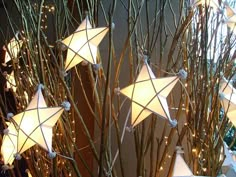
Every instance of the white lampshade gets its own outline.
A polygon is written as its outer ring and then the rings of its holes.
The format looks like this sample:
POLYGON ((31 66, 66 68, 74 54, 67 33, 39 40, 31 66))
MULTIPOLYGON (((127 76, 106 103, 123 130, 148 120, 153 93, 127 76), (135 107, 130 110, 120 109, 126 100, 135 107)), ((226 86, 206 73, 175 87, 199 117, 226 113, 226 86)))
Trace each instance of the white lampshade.
POLYGON ((132 84, 122 89, 120 92, 129 98, 132 102, 132 115, 131 122, 132 126, 135 126, 143 120, 152 113, 154 113, 162 117, 163 118, 170 120, 170 116, 167 102, 166 98, 177 82, 178 81, 178 77, 174 76, 175 77, 158 78, 158 80, 154 75, 151 69, 148 64, 145 63, 142 68, 134 84, 132 84))
POLYGON ((6 52, 5 57, 5 63, 6 63, 12 59, 11 57, 15 58, 13 59, 17 58, 18 55, 23 44, 23 41, 21 40, 16 40, 16 38, 12 38, 10 42, 8 43, 6 52))
POLYGON ((74 33, 68 37, 61 41, 68 48, 66 61, 65 65, 65 69, 66 71, 70 69, 84 60, 88 61, 89 63, 96 64, 97 48, 101 41, 104 37, 108 31, 108 27, 94 28, 93 29, 89 21, 88 17, 85 18, 85 19, 74 33))
POLYGON ((181 151, 179 152, 178 150, 176 153, 176 157, 173 170, 173 177, 192 177, 194 176, 191 170, 184 160, 182 156, 181 157, 181 153, 184 153, 181 151))

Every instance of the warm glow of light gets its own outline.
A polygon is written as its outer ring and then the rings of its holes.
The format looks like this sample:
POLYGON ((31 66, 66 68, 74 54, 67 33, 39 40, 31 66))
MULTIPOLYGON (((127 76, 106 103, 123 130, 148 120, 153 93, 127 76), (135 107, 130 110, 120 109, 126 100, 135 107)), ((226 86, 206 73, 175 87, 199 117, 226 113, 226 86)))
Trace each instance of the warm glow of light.
POLYGON ((236 13, 234 9, 227 5, 225 5, 225 7, 227 19, 225 22, 230 29, 235 35, 236 33, 236 13))
POLYGON ((152 113, 154 113, 165 119, 169 120, 170 121, 171 120, 169 111, 167 101, 166 99, 169 94, 175 85, 178 81, 178 77, 174 76, 175 77, 156 78, 148 64, 145 63, 142 68, 134 84, 132 84, 120 90, 120 92, 131 100, 132 100, 132 110, 131 123, 133 127, 140 123, 142 121, 152 113))
POLYGON ((11 60, 12 60, 11 56, 12 57, 14 58, 12 59, 16 59, 20 51, 21 46, 22 48, 23 42, 22 40, 16 40, 16 38, 12 38, 10 42, 8 43, 5 56, 5 63, 6 63, 11 60))
POLYGON ((66 61, 65 64, 65 69, 66 71, 70 69, 81 62, 85 60, 89 62, 89 63, 96 64, 97 48, 99 44, 102 40, 108 31, 108 27, 96 28, 92 28, 92 26, 89 21, 88 17, 86 17, 86 18, 81 24, 75 32, 71 35, 63 40, 62 41, 63 45, 64 45, 68 48, 66 61))
POLYGON ((26 171, 26 172, 28 176, 28 177, 32 177, 31 173, 30 172, 28 168, 26 171))
POLYGON ((16 86, 16 83, 14 73, 13 71, 11 74, 7 74, 6 78, 7 82, 7 88, 11 88, 15 93, 17 88, 16 86))

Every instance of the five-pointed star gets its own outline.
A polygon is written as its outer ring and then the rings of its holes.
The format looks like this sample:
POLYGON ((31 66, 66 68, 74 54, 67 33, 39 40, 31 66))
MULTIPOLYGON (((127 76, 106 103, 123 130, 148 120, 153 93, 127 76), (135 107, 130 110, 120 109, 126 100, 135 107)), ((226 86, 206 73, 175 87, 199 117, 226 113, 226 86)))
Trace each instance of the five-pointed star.
POLYGON ((47 107, 47 106, 42 94, 41 89, 38 89, 37 93, 35 95, 28 106, 25 111, 14 116, 13 117, 14 124, 18 133, 17 138, 17 153, 21 153, 28 149, 34 145, 37 144, 49 152, 52 152, 52 129, 55 124, 63 112, 63 107, 47 107))
POLYGON ((7 131, 9 131, 3 137, 1 149, 1 153, 3 157, 4 164, 7 165, 7 164, 11 165, 13 163, 14 159, 14 155, 16 154, 17 150, 17 136, 18 134, 16 129, 13 123, 11 123, 8 127, 7 131))
POLYGON ((89 21, 88 17, 85 18, 85 19, 75 32, 71 35, 63 40, 62 41, 63 44, 68 48, 66 61, 65 65, 65 69, 66 71, 70 69, 84 60, 88 61, 89 63, 96 64, 97 62, 96 63, 97 48, 99 44, 104 37, 108 30, 108 27, 94 28, 93 29, 89 21))
POLYGON ((145 63, 142 68, 134 84, 129 85, 128 87, 122 89, 120 92, 132 100, 132 112, 131 125, 134 127, 152 113, 154 113, 170 121, 171 120, 170 116, 167 102, 166 98, 170 92, 177 82, 178 81, 178 77, 176 76, 172 77, 158 78, 155 77, 148 64, 145 63))

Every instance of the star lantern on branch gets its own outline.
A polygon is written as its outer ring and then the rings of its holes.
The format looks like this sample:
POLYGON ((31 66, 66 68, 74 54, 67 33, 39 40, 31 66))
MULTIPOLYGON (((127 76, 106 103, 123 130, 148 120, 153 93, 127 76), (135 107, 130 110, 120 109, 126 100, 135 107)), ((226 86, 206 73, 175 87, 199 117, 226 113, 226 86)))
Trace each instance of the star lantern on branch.
POLYGON ((2 153, 8 151, 7 148, 12 145, 12 149, 8 150, 11 152, 8 155, 4 154, 4 161, 6 160, 5 164, 7 163, 11 164, 13 160, 12 156, 17 159, 20 159, 20 154, 24 152, 28 149, 37 144, 44 149, 49 152, 49 157, 51 158, 55 157, 56 153, 52 151, 52 143, 53 127, 56 123, 62 114, 64 109, 69 111, 70 104, 67 102, 63 102, 62 106, 51 107, 47 107, 45 100, 42 93, 42 85, 40 84, 36 93, 31 101, 25 111, 18 114, 14 116, 12 116, 10 125, 8 127, 6 133, 3 138, 2 153))
POLYGON ((87 16, 81 24, 76 30, 75 32, 60 42, 68 49, 67 51, 67 55, 65 65, 65 71, 67 71, 78 64, 83 61, 86 61, 92 64, 97 64, 96 58, 97 54, 97 50, 98 46, 108 31, 108 27, 92 28, 92 26, 89 21, 88 16, 87 16))
POLYGON ((227 116, 234 126, 236 126, 236 95, 236 91, 233 87, 231 83, 224 78, 222 78, 220 83, 219 96, 220 96, 221 104, 227 116))

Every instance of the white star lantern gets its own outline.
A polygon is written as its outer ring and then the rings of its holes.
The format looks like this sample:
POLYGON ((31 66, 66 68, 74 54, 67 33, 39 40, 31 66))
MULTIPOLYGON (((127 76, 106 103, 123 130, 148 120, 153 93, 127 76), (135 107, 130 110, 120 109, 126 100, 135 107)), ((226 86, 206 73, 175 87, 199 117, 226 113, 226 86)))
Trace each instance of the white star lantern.
POLYGON ((219 8, 219 2, 218 4, 217 0, 191 0, 191 3, 193 6, 204 5, 202 6, 206 5, 213 8, 214 12, 215 11, 219 8))
POLYGON ((61 41, 68 48, 67 52, 67 56, 65 64, 65 71, 67 71, 76 65, 85 60, 86 61, 93 64, 97 64, 96 60, 97 52, 97 47, 108 31, 108 27, 92 28, 88 18, 87 16, 85 19, 74 33, 68 37, 61 41))
MULTIPOLYGON (((20 52, 20 50, 23 44, 23 41, 22 40, 18 40, 18 33, 17 33, 14 38, 13 37, 7 45, 7 49, 4 50, 6 50, 5 57, 5 61, 4 59, 5 64, 13 59, 16 59, 18 55, 20 52)), ((7 88, 12 88, 15 93, 16 89, 16 85, 14 73, 12 70, 11 74, 7 74, 6 78, 7 80, 7 88)))
POLYGON ((177 152, 176 153, 176 157, 173 170, 173 177, 194 177, 194 176, 188 165, 186 163, 181 155, 182 154, 184 153, 178 145, 176 148, 177 152))
POLYGON ((227 116, 233 124, 235 127, 236 125, 236 91, 233 87, 230 82, 228 82, 224 77, 221 81, 221 86, 219 91, 221 102, 221 104, 223 108, 226 113, 227 116))
POLYGON ((37 92, 28 106, 25 111, 13 116, 10 124, 5 135, 4 134, 2 149, 1 149, 3 156, 5 164, 9 163, 10 164, 13 162, 14 158, 19 158, 21 153, 22 153, 36 144, 37 144, 44 149, 49 152, 49 156, 55 156, 55 153, 52 152, 52 132, 53 134, 52 128, 56 123, 63 112, 64 108, 60 106, 56 107, 47 107, 46 103, 42 94, 41 87, 40 85, 37 92))
POLYGON ((147 63, 145 62, 134 84, 132 84, 119 91, 133 101, 132 102, 132 108, 131 123, 132 127, 136 126, 138 124, 142 121, 148 116, 153 113, 158 115, 163 118, 166 119, 174 126, 176 125, 176 120, 171 120, 170 115, 166 98, 172 89, 178 81, 178 77, 176 76, 172 77, 158 78, 155 77, 151 69, 147 63))
POLYGON ((5 59, 5 63, 6 63, 11 60, 12 60, 12 56, 14 60, 16 58, 17 58, 18 55, 23 44, 23 41, 21 40, 16 39, 18 38, 18 34, 16 34, 16 37, 12 38, 8 44, 7 45, 7 49, 4 50, 6 50, 5 59))

